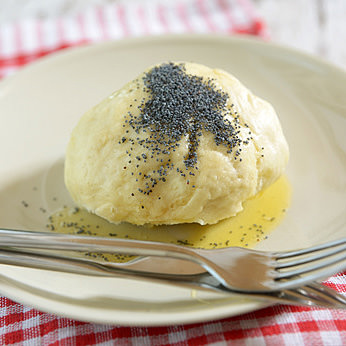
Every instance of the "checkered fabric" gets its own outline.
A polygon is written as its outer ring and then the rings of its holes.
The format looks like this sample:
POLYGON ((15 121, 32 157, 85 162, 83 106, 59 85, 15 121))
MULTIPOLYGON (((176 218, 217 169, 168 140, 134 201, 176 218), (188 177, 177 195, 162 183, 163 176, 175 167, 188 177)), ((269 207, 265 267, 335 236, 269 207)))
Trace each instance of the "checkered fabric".
MULTIPOLYGON (((235 317, 204 323, 158 327, 125 327, 87 323, 77 321, 48 314, 1 297, 0 302, 0 345, 190 345, 346 345, 346 311, 278 305, 235 317)), ((265 25, 257 15, 250 0, 179 0, 175 1, 161 0, 140 0, 122 1, 118 0, 102 7, 91 7, 79 13, 65 17, 40 19, 30 18, 17 22, 10 22, 0 25, 0 77, 6 76, 16 71, 22 66, 50 53, 72 46, 107 40, 113 40, 128 37, 169 33, 244 33, 266 37, 265 25)), ((340 274, 329 279, 326 284, 346 294, 346 275, 340 274)))

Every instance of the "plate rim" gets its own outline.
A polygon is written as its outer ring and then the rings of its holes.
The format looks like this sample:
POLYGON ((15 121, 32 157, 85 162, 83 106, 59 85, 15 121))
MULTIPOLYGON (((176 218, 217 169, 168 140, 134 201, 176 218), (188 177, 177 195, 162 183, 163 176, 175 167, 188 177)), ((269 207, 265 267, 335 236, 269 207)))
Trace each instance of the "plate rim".
MULTIPOLYGON (((210 309, 213 300, 209 300, 205 305, 205 308, 201 309, 200 314, 196 316, 196 310, 175 312, 173 316, 162 310, 157 310, 153 311, 143 310, 134 312, 138 318, 134 321, 131 315, 124 317, 119 309, 115 311, 111 318, 104 318, 103 313, 110 309, 104 308, 91 308, 87 305, 85 309, 92 312, 95 310, 99 311, 96 317, 88 318, 87 314, 83 315, 82 311, 66 310, 71 305, 63 301, 57 301, 40 295, 38 303, 36 299, 34 306, 30 301, 31 296, 37 297, 37 293, 26 290, 22 290, 19 286, 11 285, 11 280, 2 277, 0 280, 0 286, 7 285, 8 289, 6 293, 6 297, 14 301, 44 312, 52 314, 58 317, 68 318, 88 323, 107 324, 116 325, 124 327, 153 327, 183 325, 208 322, 212 321, 236 316, 271 306, 275 304, 271 302, 263 300, 255 300, 251 298, 243 298, 244 302, 240 301, 231 304, 237 303, 236 312, 232 314, 229 313, 229 304, 225 304, 220 307, 220 302, 224 300, 235 299, 232 294, 229 299, 225 294, 220 295, 218 306, 214 309, 210 309), (52 301, 56 304, 53 309, 48 309, 46 303, 52 301), (25 298, 17 299, 22 291, 26 293, 25 298), (17 294, 12 297, 13 287, 17 294)), ((51 271, 30 268, 26 270, 34 271, 51 272, 51 271)), ((163 283, 155 283, 163 288, 167 286, 171 287, 171 285, 163 283)), ((67 274, 73 276, 87 277, 87 275, 74 274, 68 273, 67 274)), ((128 279, 133 282, 141 282, 140 280, 128 279)), ((0 264, 0 268, 6 266, 0 264)), ((108 279, 118 279, 108 277, 108 279)), ((0 292, 3 293, 2 286, 0 292)))
POLYGON ((75 54, 80 54, 88 50, 102 50, 114 46, 131 46, 140 43, 142 44, 146 42, 157 43, 168 41, 173 42, 173 41, 208 40, 230 43, 236 43, 251 44, 270 47, 274 49, 284 50, 292 54, 300 56, 305 59, 311 60, 318 64, 321 64, 345 75, 346 77, 346 70, 342 66, 336 65, 324 58, 308 52, 305 52, 296 48, 280 43, 269 41, 260 37, 246 34, 236 34, 232 35, 222 34, 209 34, 197 33, 191 34, 184 33, 180 34, 173 34, 151 35, 146 36, 125 38, 95 42, 86 42, 65 48, 61 50, 55 51, 33 61, 15 71, 12 75, 6 76, 0 80, 0 87, 2 87, 34 69, 39 68, 48 63, 54 63, 54 60, 62 59, 75 54))

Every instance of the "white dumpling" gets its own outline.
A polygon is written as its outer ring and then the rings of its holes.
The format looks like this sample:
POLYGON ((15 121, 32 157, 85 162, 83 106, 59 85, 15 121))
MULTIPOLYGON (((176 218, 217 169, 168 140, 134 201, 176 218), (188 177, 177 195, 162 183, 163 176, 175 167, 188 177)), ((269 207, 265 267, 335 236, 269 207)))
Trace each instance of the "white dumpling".
POLYGON ((224 71, 193 63, 164 63, 151 68, 91 109, 82 117, 72 133, 66 154, 65 169, 65 183, 73 199, 78 205, 114 223, 127 222, 139 225, 146 224, 168 224, 189 223, 212 224, 241 212, 243 202, 273 182, 283 173, 288 160, 288 147, 275 111, 269 103, 255 96, 233 76, 224 71))

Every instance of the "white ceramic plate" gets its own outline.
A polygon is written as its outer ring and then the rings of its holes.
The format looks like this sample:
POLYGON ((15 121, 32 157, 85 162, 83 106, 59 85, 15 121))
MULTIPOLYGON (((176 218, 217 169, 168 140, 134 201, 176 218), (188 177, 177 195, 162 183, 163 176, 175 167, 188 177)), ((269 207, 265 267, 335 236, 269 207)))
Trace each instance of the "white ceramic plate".
MULTIPOLYGON (((91 46, 69 50, 41 60, 0 84, 1 153, 0 160, 0 224, 3 228, 44 229, 47 212, 54 210, 58 202, 52 200, 52 195, 57 196, 60 204, 65 197, 61 163, 71 130, 83 112, 152 64, 168 60, 187 60, 225 69, 233 74, 257 94, 272 103, 277 111, 290 146, 291 156, 287 174, 293 189, 291 206, 283 222, 259 248, 281 250, 305 246, 346 236, 345 220, 346 166, 346 99, 344 95, 346 75, 343 71, 306 55, 288 49, 246 38, 232 38, 212 36, 181 36, 139 39, 91 46), (23 201, 30 205, 24 208, 23 201)), ((188 289, 114 278, 97 278, 20 268, 2 265, 0 272, 0 291, 3 295, 45 311, 81 320, 126 325, 159 325, 197 322, 230 316, 264 307, 263 303, 201 291, 194 294, 188 289)))

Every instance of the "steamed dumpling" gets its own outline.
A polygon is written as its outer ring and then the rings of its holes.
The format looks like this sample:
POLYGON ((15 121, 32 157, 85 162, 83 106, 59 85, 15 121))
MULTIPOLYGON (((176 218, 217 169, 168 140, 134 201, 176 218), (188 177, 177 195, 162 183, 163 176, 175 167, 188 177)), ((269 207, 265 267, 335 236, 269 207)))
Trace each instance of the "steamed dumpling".
POLYGON ((274 182, 284 171, 288 158, 288 147, 275 111, 269 103, 255 96, 233 76, 224 71, 193 63, 163 63, 149 69, 119 90, 112 94, 85 114, 74 129, 67 149, 65 167, 65 183, 74 201, 80 206, 114 223, 127 222, 139 225, 146 224, 168 224, 189 223, 212 224, 241 212, 243 202, 256 194, 262 189, 274 182))

